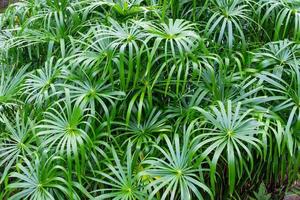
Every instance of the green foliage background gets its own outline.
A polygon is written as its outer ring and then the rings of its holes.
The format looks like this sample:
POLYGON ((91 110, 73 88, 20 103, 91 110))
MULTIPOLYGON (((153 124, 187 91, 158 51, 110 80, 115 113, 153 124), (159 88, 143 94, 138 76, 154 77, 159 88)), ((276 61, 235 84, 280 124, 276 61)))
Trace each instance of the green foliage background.
POLYGON ((63 199, 138 199, 251 199, 255 198, 280 199, 288 192, 299 193, 295 183, 299 178, 300 154, 300 4, 298 0, 27 0, 12 4, 0 17, 0 199, 58 200, 63 199))

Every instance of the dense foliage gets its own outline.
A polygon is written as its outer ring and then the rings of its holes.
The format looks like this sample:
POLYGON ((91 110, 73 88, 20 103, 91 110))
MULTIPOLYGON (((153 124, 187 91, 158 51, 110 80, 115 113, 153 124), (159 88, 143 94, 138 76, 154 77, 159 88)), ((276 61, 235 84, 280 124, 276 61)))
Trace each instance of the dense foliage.
POLYGON ((10 6, 0 17, 0 186, 0 199, 60 200, 65 199, 126 199, 130 200, 157 199, 282 199, 286 193, 300 193, 294 183, 299 179, 300 145, 300 0, 24 0, 10 6))

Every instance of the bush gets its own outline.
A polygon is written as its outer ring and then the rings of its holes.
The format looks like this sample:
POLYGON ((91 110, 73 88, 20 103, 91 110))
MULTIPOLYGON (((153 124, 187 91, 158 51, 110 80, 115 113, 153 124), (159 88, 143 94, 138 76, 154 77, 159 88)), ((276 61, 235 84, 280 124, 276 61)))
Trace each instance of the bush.
POLYGON ((300 5, 297 0, 183 0, 24 0, 11 5, 1 15, 0 30, 0 110, 0 199, 30 199, 34 200, 55 199, 234 199, 282 199, 286 193, 299 193, 294 185, 299 178, 300 147, 300 5))

